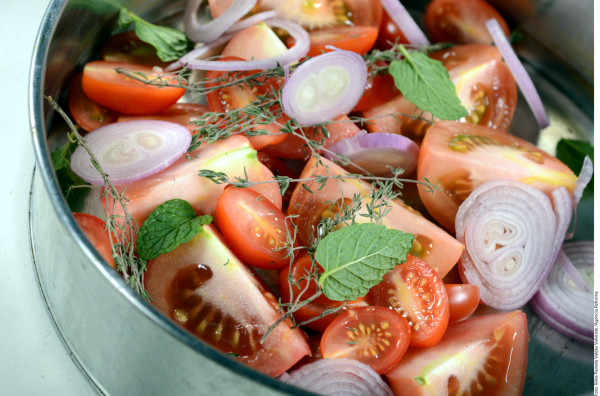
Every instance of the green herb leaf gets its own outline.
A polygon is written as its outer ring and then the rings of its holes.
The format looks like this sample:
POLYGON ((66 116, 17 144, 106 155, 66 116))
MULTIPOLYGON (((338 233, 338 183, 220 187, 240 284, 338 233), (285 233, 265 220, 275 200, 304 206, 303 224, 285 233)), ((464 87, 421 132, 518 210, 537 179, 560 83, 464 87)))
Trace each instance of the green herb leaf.
POLYGON ((121 8, 118 21, 119 28, 126 29, 133 23, 135 24, 135 32, 139 39, 151 45, 156 49, 158 57, 165 62, 177 60, 190 50, 191 44, 184 33, 178 30, 164 26, 158 26, 150 23, 144 20, 132 12, 125 8, 121 8))
POLYGON ((213 220, 210 215, 196 217, 193 207, 187 201, 179 199, 172 199, 159 206, 152 211, 140 229, 137 241, 137 252, 140 257, 145 260, 150 260, 155 258, 162 254, 170 252, 178 246, 191 240, 201 229, 203 225, 208 224, 213 220))
POLYGON ((415 52, 409 53, 403 46, 399 47, 405 59, 392 61, 389 66, 389 73, 393 76, 396 86, 408 100, 416 105, 419 109, 430 112, 435 117, 446 120, 456 120, 469 115, 456 94, 456 89, 450 78, 447 70, 442 63, 429 57, 421 52, 415 52))
POLYGON ((387 229, 384 225, 369 223, 355 224, 340 229, 329 234, 319 243, 315 255, 316 260, 324 270, 320 277, 318 282, 327 297, 335 301, 353 300, 366 294, 371 287, 381 282, 383 276, 398 264, 405 262, 407 254, 411 248, 414 236, 395 229, 387 229))
MULTIPOLYGON (((569 139, 563 139, 558 142, 556 150, 556 157, 564 163, 576 174, 580 173, 583 165, 584 159, 587 155, 594 162, 594 147, 589 143, 581 140, 569 139)), ((593 175, 592 178, 584 190, 583 197, 588 197, 592 196, 594 191, 593 180, 593 175)))
POLYGON ((58 148, 51 153, 51 158, 58 182, 65 197, 71 206, 75 206, 75 202, 81 199, 85 193, 85 189, 73 189, 74 186, 81 186, 89 184, 83 180, 72 171, 70 165, 70 159, 72 154, 78 145, 77 141, 72 134, 69 134, 67 142, 62 146, 58 148))

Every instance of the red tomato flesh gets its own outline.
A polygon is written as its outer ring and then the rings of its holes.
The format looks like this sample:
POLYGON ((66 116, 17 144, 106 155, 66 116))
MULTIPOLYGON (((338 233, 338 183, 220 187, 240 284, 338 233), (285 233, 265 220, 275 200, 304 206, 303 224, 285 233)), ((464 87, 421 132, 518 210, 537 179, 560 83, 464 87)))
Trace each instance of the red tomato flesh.
POLYGON ((527 366, 528 344, 529 339, 526 316, 521 310, 475 317, 451 324, 443 338, 438 344, 429 348, 418 348, 410 347, 399 364, 385 374, 395 394, 415 396, 426 395, 467 395, 494 396, 520 395, 523 389, 527 366))
POLYGON ((289 263, 288 254, 288 249, 292 247, 286 237, 294 232, 291 224, 278 207, 255 191, 247 188, 226 188, 217 200, 216 211, 216 217, 219 228, 233 252, 247 264, 264 269, 278 269, 289 263))
POLYGON ((204 105, 192 103, 175 103, 175 104, 160 112, 155 114, 142 116, 120 115, 117 122, 122 122, 136 120, 162 120, 177 123, 186 127, 193 133, 197 132, 196 127, 192 122, 199 119, 201 115, 209 111, 208 107, 204 105))
MULTIPOLYGON (((377 38, 378 30, 375 26, 340 26, 316 30, 309 33, 310 41, 310 47, 307 56, 314 57, 326 52, 332 51, 332 49, 327 49, 326 46, 330 45, 340 49, 351 51, 363 55, 372 49, 377 38)), ((286 42, 289 48, 295 44, 295 40, 290 37, 286 42)))
POLYGON ((205 226, 191 241, 149 262, 144 283, 155 307, 185 329, 214 347, 255 369, 276 377, 291 367, 310 351, 305 334, 299 329, 292 329, 290 321, 284 321, 271 331, 263 344, 259 343, 267 330, 280 316, 279 307, 274 296, 262 287, 261 283, 253 277, 247 268, 224 244, 222 238, 213 226, 205 226))
POLYGON ((411 331, 407 321, 398 313, 387 308, 377 306, 353 308, 340 315, 329 324, 322 336, 320 347, 323 358, 352 358, 368 365, 379 374, 386 372, 398 363, 408 348, 411 331))
POLYGON ((414 346, 426 347, 434 345, 442 338, 448 325, 449 317, 449 309, 448 296, 441 278, 437 272, 423 261, 409 254, 405 263, 397 266, 383 277, 383 281, 369 290, 366 299, 370 304, 387 307, 396 311, 406 317, 412 329, 410 344, 414 346))
MULTIPOLYGON (((149 79, 158 77, 150 67, 132 63, 104 61, 93 61, 86 64, 83 71, 82 88, 86 95, 94 101, 108 108, 120 113, 136 115, 145 115, 159 112, 174 104, 185 93, 185 89, 180 87, 159 87, 143 83, 116 71, 117 66, 133 73, 145 73, 149 79)), ((178 83, 171 78, 163 76, 162 80, 174 86, 178 83)))

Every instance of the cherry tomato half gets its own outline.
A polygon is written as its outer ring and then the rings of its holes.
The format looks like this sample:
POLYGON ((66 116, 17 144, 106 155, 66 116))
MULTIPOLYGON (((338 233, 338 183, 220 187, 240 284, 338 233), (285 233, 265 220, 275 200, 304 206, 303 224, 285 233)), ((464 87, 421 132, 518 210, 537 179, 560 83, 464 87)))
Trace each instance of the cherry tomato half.
POLYGON ((480 299, 479 289, 476 285, 468 284, 444 284, 448 295, 449 305, 449 322, 452 323, 467 318, 472 315, 479 305, 480 299))
MULTIPOLYGON (((324 270, 315 262, 316 268, 313 267, 313 263, 311 259, 308 255, 302 255, 296 259, 292 265, 291 270, 289 266, 284 267, 280 273, 280 295, 282 302, 289 303, 292 299, 296 300, 300 295, 299 302, 304 301, 313 296, 317 291, 316 280, 316 276, 324 270)), ((319 297, 295 311, 293 315, 297 323, 309 321, 305 326, 316 331, 323 332, 330 323, 340 314, 351 308, 359 306, 366 305, 363 297, 356 300, 347 302, 339 311, 326 315, 322 315, 326 309, 336 308, 341 306, 344 302, 331 300, 324 295, 320 295, 319 297)))
MULTIPOLYGON (((177 102, 186 90, 180 87, 161 87, 147 84, 117 72, 116 68, 122 68, 132 73, 143 73, 150 79, 158 78, 151 68, 141 65, 132 63, 105 61, 91 61, 86 64, 83 71, 82 86, 84 92, 89 98, 98 103, 120 113, 136 115, 144 115, 156 113, 163 110, 177 102)), ((160 77, 164 81, 174 85, 178 83, 171 81, 168 77, 160 77)))
POLYGON ((336 318, 326 329, 321 339, 321 353, 324 358, 352 358, 368 365, 379 374, 386 372, 398 363, 408 348, 411 331, 409 324, 402 316, 393 310, 379 306, 352 308, 336 318))
MULTIPOLYGON (((337 48, 355 52, 362 55, 367 53, 373 47, 378 35, 378 29, 373 26, 341 26, 317 30, 309 32, 310 40, 310 48, 306 56, 312 57, 317 56, 325 52, 331 51, 331 49, 326 49, 326 46, 330 45, 337 48)), ((286 40, 286 44, 289 48, 294 45, 295 41, 292 37, 286 40)))
POLYGON ((287 236, 292 230, 291 225, 282 212, 267 199, 255 191, 248 188, 235 188, 231 187, 225 189, 217 201, 216 210, 216 217, 219 228, 234 253, 246 263, 262 269, 279 269, 288 263, 288 243, 287 236))
POLYGON ((486 27, 485 22, 489 19, 496 18, 505 34, 509 36, 510 32, 507 24, 503 17, 486 0, 434 0, 428 5, 425 15, 425 22, 431 38, 435 42, 450 42, 458 44, 478 43, 481 44, 492 44, 493 41, 486 27))
POLYGON ((372 288, 366 296, 367 301, 371 304, 387 307, 395 310, 405 316, 411 325, 412 331, 410 345, 423 347, 435 345, 443 336, 447 328, 449 320, 449 306, 447 293, 440 275, 429 265, 417 257, 408 255, 405 263, 397 266, 385 275, 382 282, 372 288))
POLYGON ((78 224, 81 228, 94 247, 106 261, 110 266, 114 268, 114 261, 112 255, 112 246, 105 222, 96 216, 85 213, 78 212, 74 212, 73 215, 78 224))

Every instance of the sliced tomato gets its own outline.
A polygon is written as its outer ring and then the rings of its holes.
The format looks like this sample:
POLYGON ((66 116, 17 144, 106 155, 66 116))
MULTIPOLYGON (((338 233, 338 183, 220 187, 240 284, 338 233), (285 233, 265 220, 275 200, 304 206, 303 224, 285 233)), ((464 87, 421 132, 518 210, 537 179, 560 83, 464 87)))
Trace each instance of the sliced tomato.
POLYGON ((353 25, 373 26, 378 27, 380 23, 382 14, 382 8, 380 0, 313 0, 309 1, 303 0, 260 0, 260 6, 265 9, 272 9, 276 10, 279 17, 297 22, 311 31, 334 26, 353 25))
MULTIPOLYGON (((297 179, 299 176, 300 170, 297 163, 288 164, 279 158, 268 153, 263 150, 259 150, 257 153, 258 160, 262 163, 273 173, 275 177, 280 176, 284 176, 293 179, 297 179), (289 166, 293 164, 294 170, 289 166)), ((295 186, 295 182, 290 182, 282 197, 282 209, 286 212, 293 190, 295 186)))
MULTIPOLYGON (((174 86, 168 87, 161 87, 147 84, 117 72, 115 68, 122 68, 132 73, 144 73, 149 79, 160 78, 150 67, 132 63, 105 61, 91 61, 86 64, 83 71, 82 86, 84 92, 92 100, 110 109, 120 113, 138 115, 144 115, 156 113, 163 110, 177 102, 185 92, 184 88, 174 86)), ((179 84, 172 78, 162 76, 161 80, 173 85, 179 84)))
POLYGON ((439 188, 431 192, 419 187, 419 193, 423 203, 431 215, 444 227, 453 233, 456 214, 459 206, 475 188, 487 181, 503 178, 516 180, 532 185, 548 194, 557 187, 564 186, 571 192, 577 178, 565 164, 533 144, 506 132, 467 123, 445 121, 436 123, 427 133, 420 150, 417 168, 418 180, 426 179, 439 188))
POLYGON ((387 308, 374 306, 354 308, 345 312, 332 321, 323 334, 320 347, 323 358, 349 358, 357 360, 368 365, 379 374, 386 372, 398 363, 408 348, 411 330, 407 321, 399 313, 387 308))
POLYGON ((394 310, 406 317, 412 329, 410 344, 414 346, 427 347, 434 345, 442 338, 448 325, 449 317, 449 309, 448 296, 441 278, 435 270, 423 261, 409 254, 405 263, 397 266, 385 275, 382 282, 370 289, 366 297, 367 302, 373 305, 383 306, 394 310))
MULTIPOLYGON (((445 66, 456 89, 457 95, 470 114, 458 121, 482 125, 501 130, 507 130, 510 125, 517 103, 517 87, 513 75, 503 61, 500 53, 496 47, 487 45, 473 44, 456 46, 449 49, 429 53, 430 57, 439 61, 445 66)), ((420 142, 433 121, 437 120, 428 112, 423 112, 401 95, 397 96, 388 102, 363 112, 363 116, 368 118, 367 129, 372 132, 400 133, 420 142)))
MULTIPOLYGON (((362 55, 371 50, 377 38, 378 32, 377 28, 373 26, 341 26, 316 30, 309 33, 310 39, 310 48, 307 55, 313 57, 333 50, 325 47, 330 45, 336 48, 355 52, 362 55)), ((295 44, 295 40, 291 37, 286 40, 287 47, 291 47, 295 44)))
POLYGON ((480 304, 480 296, 479 289, 476 285, 468 284, 444 284, 447 292, 449 304, 449 321, 450 323, 465 319, 472 315, 480 304))
MULTIPOLYGON (((281 143, 274 145, 265 147, 264 152, 280 158, 293 159, 306 159, 312 154, 311 150, 306 139, 316 142, 324 148, 326 148, 342 140, 356 135, 361 129, 349 119, 351 118, 344 115, 334 120, 325 127, 327 134, 324 133, 321 128, 308 127, 298 131, 298 133, 304 133, 306 140, 296 135, 290 135, 281 143)), ((321 152, 323 149, 315 149, 316 152, 321 152)))
POLYGON ((493 41, 486 27, 485 22, 489 19, 495 18, 499 23, 506 36, 510 35, 509 27, 504 19, 493 6, 484 0, 434 0, 428 6, 425 13, 425 22, 431 38, 433 42, 447 42, 459 44, 477 43, 484 44, 492 44, 493 41))
POLYGON ((216 217, 219 228, 233 252, 247 264, 264 269, 278 269, 289 263, 288 254, 288 249, 293 247, 293 229, 290 222, 278 207, 255 191, 247 188, 226 188, 217 200, 216 211, 216 217))
POLYGON ((72 214, 86 236, 98 252, 110 266, 114 268, 114 260, 112 256, 112 246, 107 228, 105 222, 96 216, 85 213, 75 212, 72 214))
POLYGON ((157 66, 163 68, 169 65, 169 62, 162 61, 157 55, 156 49, 151 45, 139 39, 134 30, 131 30, 110 36, 100 49, 100 56, 102 60, 108 61, 133 63, 151 67, 157 66))
POLYGON ((527 367, 528 345, 529 338, 525 313, 519 311, 474 317, 451 324, 440 342, 431 348, 409 348, 399 364, 385 374, 395 394, 417 396, 446 394, 451 395, 468 395, 495 396, 520 395, 523 389, 527 367))
POLYGON ((83 73, 81 72, 74 75, 70 82, 68 92, 68 104, 70 113, 74 121, 85 130, 90 132, 100 127, 117 121, 119 114, 93 101, 88 97, 84 93, 81 86, 83 73))
MULTIPOLYGON (((362 197, 363 203, 360 209, 355 214, 354 221, 359 222, 369 222, 368 211, 366 204, 370 200, 369 196, 373 190, 372 186, 366 182, 353 179, 332 179, 336 177, 343 177, 348 172, 325 158, 319 158, 319 162, 314 158, 310 158, 300 176, 301 180, 306 180, 295 187, 288 209, 288 215, 294 216, 299 241, 308 246, 317 235, 319 224, 324 218, 331 218, 338 212, 352 206, 352 200, 354 196, 362 197), (322 177, 326 179, 323 183, 314 180, 322 177)), ((390 228, 400 230, 414 235, 414 242, 410 254, 422 259, 435 269, 443 277, 457 262, 465 247, 449 234, 414 210, 397 200, 388 200, 387 214, 382 218, 382 224, 390 228)))
MULTIPOLYGON (((305 301, 315 295, 317 288, 316 277, 324 270, 316 263, 313 264, 311 257, 305 254, 297 257, 292 266, 283 267, 280 273, 280 296, 282 302, 288 304, 293 300, 295 304, 305 301)), ((353 301, 344 302, 331 300, 324 295, 321 295, 292 313, 297 324, 309 321, 305 326, 316 331, 323 332, 328 325, 340 314, 349 309, 367 305, 364 298, 359 298, 353 301), (325 310, 338 308, 343 305, 343 307, 336 312, 324 315, 325 310)))
POLYGON ((193 133, 197 132, 197 126, 193 124, 193 121, 198 120, 201 116, 203 114, 209 111, 209 108, 205 105, 193 103, 175 103, 175 104, 158 113, 150 115, 140 116, 122 115, 118 117, 118 122, 137 120, 162 120, 177 123, 186 127, 193 133))
MULTIPOLYGON (((210 111, 218 113, 229 113, 243 108, 250 105, 258 105, 267 99, 259 99, 270 95, 272 91, 279 89, 279 81, 264 78, 252 85, 241 83, 219 88, 207 93, 206 97, 210 111)), ((269 123, 242 112, 235 118, 246 125, 241 128, 241 132, 252 131, 266 131, 268 134, 254 135, 247 135, 254 148, 258 150, 270 145, 281 143, 288 137, 287 133, 281 131, 279 125, 284 125, 289 119, 285 114, 281 112, 279 104, 274 104, 268 109, 274 113, 282 113, 275 122, 269 123)), ((251 71, 233 74, 223 71, 209 71, 206 76, 210 82, 205 85, 209 87, 217 87, 226 82, 231 78, 235 80, 256 73, 251 71)), ((239 60, 242 58, 224 57, 220 61, 239 60)))
POLYGON ((291 367, 310 351, 305 334, 299 329, 292 329, 290 320, 284 321, 272 330, 262 344, 261 339, 273 323, 280 318, 279 307, 274 296, 262 287, 261 283, 253 277, 247 268, 224 244, 221 237, 213 226, 207 225, 189 242, 149 262, 144 283, 155 307, 178 324, 217 349, 262 372, 274 376, 279 375, 291 367))
POLYGON ((368 78, 363 95, 352 111, 362 111, 379 106, 388 102, 400 94, 400 92, 396 87, 393 76, 388 73, 384 73, 368 78))
MULTIPOLYGON (((117 186, 127 201, 127 208, 130 214, 140 227, 153 209, 171 199, 178 198, 188 201, 199 215, 207 215, 216 216, 216 206, 218 198, 225 188, 225 184, 217 184, 207 178, 198 176, 198 170, 211 170, 224 173, 233 181, 236 177, 245 178, 255 182, 261 182, 270 181, 266 183, 258 183, 249 188, 253 189, 269 200, 280 210, 282 202, 279 188, 276 183, 272 183, 273 175, 257 158, 256 153, 246 138, 240 135, 234 135, 213 143, 205 143, 191 153, 189 159, 184 155, 173 164, 164 170, 146 178, 123 186, 117 186)), ((114 208, 113 215, 124 215, 120 205, 113 205, 109 202, 107 207, 114 208)), ((111 199, 103 196, 103 200, 111 199)))
POLYGON ((377 39, 375 44, 375 48, 383 51, 391 48, 394 43, 403 44, 410 44, 408 40, 402 31, 397 25, 390 17, 388 13, 384 9, 377 39))

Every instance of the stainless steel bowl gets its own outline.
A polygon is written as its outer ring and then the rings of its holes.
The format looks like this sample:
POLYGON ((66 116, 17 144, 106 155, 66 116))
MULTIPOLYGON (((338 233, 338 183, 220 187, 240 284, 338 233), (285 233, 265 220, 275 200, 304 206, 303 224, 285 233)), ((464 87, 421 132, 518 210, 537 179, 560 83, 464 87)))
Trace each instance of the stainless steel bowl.
MULTIPOLYGON (((95 55, 99 44, 107 37, 116 19, 116 9, 102 1, 84 0, 53 0, 47 10, 37 38, 35 54, 31 66, 29 104, 37 166, 33 180, 30 207, 31 244, 40 287, 59 336, 81 370, 102 394, 192 394, 247 395, 308 394, 255 371, 217 352, 175 325, 133 292, 117 273, 106 265, 77 226, 57 183, 49 153, 59 140, 57 131, 65 131, 64 125, 43 99, 48 94, 65 106, 65 91, 70 77, 95 55)), ((519 107, 513 126, 514 131, 532 140, 548 140, 548 148, 557 136, 572 136, 593 140, 593 76, 592 71, 593 1, 495 1, 514 24, 523 28, 525 39, 516 47, 528 61, 528 67, 544 99, 552 124, 541 136, 527 107, 519 107), (552 33, 556 7, 570 24, 561 30, 562 47, 558 50, 552 33), (562 56, 565 48, 579 57, 562 56), (502 8, 512 2, 513 8, 502 8)), ((582 394, 593 390, 593 351, 558 334, 530 314, 529 326, 531 339, 529 366, 525 394, 582 394)), ((184 1, 163 1, 121 0, 117 2, 150 20, 174 18, 184 8, 184 1)), ((578 239, 593 239, 593 202, 583 202, 578 239)), ((404 1, 420 19, 427 1, 404 1)))

